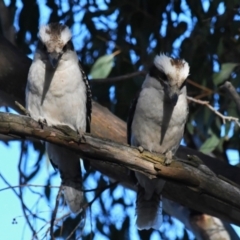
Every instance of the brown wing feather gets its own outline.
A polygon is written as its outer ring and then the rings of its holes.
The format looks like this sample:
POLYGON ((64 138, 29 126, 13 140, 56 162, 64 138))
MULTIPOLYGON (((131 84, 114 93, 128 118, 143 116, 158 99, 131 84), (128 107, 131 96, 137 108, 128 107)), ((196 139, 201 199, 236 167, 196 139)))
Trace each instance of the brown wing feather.
POLYGON ((136 96, 133 100, 130 106, 127 122, 127 141, 130 146, 131 144, 131 128, 134 115, 136 107, 138 100, 138 96, 139 98, 140 90, 136 95, 136 96))
POLYGON ((86 104, 86 112, 87 110, 86 119, 86 132, 89 133, 90 133, 91 114, 92 112, 92 96, 91 89, 89 83, 89 81, 87 76, 83 70, 83 69, 80 62, 79 61, 79 65, 83 78, 83 80, 86 86, 86 93, 87 97, 86 104))

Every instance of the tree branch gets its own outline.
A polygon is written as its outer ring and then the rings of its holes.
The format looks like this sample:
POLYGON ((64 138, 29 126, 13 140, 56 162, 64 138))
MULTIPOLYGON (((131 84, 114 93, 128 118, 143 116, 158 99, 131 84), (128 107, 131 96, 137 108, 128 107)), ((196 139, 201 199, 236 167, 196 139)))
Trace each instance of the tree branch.
POLYGON ((135 72, 119 76, 115 77, 107 78, 95 78, 90 80, 91 83, 95 84, 102 83, 100 84, 105 83, 113 83, 126 80, 137 76, 144 76, 148 73, 145 71, 137 71, 139 72, 135 72))
POLYGON ((222 119, 224 125, 225 123, 226 125, 226 121, 235 122, 238 126, 239 127, 240 127, 240 123, 238 118, 230 116, 225 116, 214 108, 214 107, 210 105, 208 101, 204 101, 199 99, 196 99, 192 97, 187 96, 189 97, 187 97, 188 100, 199 104, 204 105, 207 107, 218 116, 222 119))
POLYGON ((89 135, 85 135, 85 140, 79 144, 79 135, 68 127, 63 131, 69 133, 66 135, 58 129, 45 126, 43 130, 36 121, 28 117, 5 113, 0 113, 0 133, 8 135, 11 134, 25 138, 30 137, 54 143, 72 150, 79 153, 81 157, 89 159, 96 162, 109 162, 110 164, 124 166, 129 169, 141 172, 152 178, 159 177, 169 180, 164 189, 163 195, 170 199, 178 202, 196 210, 225 219, 236 224, 240 224, 240 192, 239 187, 232 185, 220 178, 198 159, 178 161, 174 161, 170 166, 163 166, 164 156, 158 155, 145 151, 142 154, 138 149, 100 138, 89 135))
POLYGON ((222 89, 226 91, 234 101, 237 107, 238 114, 240 115, 240 97, 238 93, 234 87, 231 82, 227 81, 222 85, 221 84, 220 89, 222 89))

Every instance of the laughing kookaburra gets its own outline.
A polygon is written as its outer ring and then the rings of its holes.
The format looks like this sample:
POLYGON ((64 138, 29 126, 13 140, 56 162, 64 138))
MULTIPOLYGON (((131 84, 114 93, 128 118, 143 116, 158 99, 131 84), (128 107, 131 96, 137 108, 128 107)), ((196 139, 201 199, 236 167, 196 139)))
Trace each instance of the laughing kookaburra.
MULTIPOLYGON (((187 76, 189 75, 189 66, 186 61, 169 57, 163 54, 155 57, 153 65, 143 84, 138 97, 134 101, 131 107, 128 122, 128 140, 129 144, 145 149, 149 151, 164 154, 166 157, 165 163, 170 164, 172 158, 179 146, 183 135, 184 129, 188 114, 188 108, 186 88, 185 84, 187 76)), ((160 179, 150 179, 142 173, 134 172, 139 183, 136 206, 137 223, 138 229, 151 229, 149 228, 159 229, 162 222, 162 207, 161 194, 165 181, 160 179)))
MULTIPOLYGON (((26 107, 33 119, 42 122, 46 122, 48 126, 61 125, 66 125, 78 132, 81 136, 85 132, 90 132, 91 108, 91 92, 89 86, 87 77, 79 63, 78 57, 73 48, 73 44, 71 40, 72 36, 68 27, 58 23, 51 23, 47 25, 40 27, 39 34, 39 41, 32 64, 29 71, 26 92, 26 107)), ((72 212, 76 213, 82 210, 84 196, 82 190, 82 180, 79 156, 73 152, 62 147, 50 143, 46 143, 46 149, 53 166, 59 169, 61 175, 63 190, 66 201, 72 212)))

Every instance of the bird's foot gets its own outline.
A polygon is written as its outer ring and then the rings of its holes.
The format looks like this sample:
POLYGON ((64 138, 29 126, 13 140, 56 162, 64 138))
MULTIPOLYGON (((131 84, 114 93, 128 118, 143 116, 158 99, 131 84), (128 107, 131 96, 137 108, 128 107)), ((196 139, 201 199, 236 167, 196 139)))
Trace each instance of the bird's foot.
POLYGON ((171 164, 173 160, 173 156, 172 151, 168 151, 165 155, 164 164, 165 165, 167 166, 171 164))
POLYGON ((25 113, 26 115, 27 116, 31 118, 31 115, 29 111, 27 109, 25 113))
POLYGON ((143 153, 144 152, 144 148, 142 146, 138 146, 138 149, 140 153, 143 153))
POLYGON ((78 142, 81 143, 82 141, 86 141, 86 139, 84 135, 85 133, 85 132, 81 130, 83 129, 78 129, 77 133, 78 133, 79 138, 78 142))
POLYGON ((44 128, 44 125, 47 125, 47 120, 44 118, 39 118, 38 121, 39 124, 42 129, 44 128))

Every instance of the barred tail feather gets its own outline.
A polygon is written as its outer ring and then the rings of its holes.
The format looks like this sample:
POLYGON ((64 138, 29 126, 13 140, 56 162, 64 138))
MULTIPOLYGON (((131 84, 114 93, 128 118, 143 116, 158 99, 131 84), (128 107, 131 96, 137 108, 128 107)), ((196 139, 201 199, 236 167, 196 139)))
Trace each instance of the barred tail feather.
POLYGON ((144 192, 139 191, 138 193, 137 202, 136 212, 137 218, 136 223, 139 230, 148 229, 152 228, 156 230, 159 230, 163 220, 162 211, 162 206, 161 195, 156 193, 154 193, 150 199, 146 200, 144 197, 144 192))
POLYGON ((83 207, 84 201, 84 195, 82 191, 82 181, 81 168, 80 163, 79 156, 73 152, 66 149, 50 143, 46 143, 46 147, 48 154, 53 166, 59 170, 61 176, 64 196, 67 204, 72 212, 75 213, 81 212, 83 207))
POLYGON ((66 202, 69 207, 71 211, 71 212, 76 213, 81 212, 82 210, 84 200, 84 196, 82 191, 80 191, 81 187, 81 186, 76 184, 75 182, 69 180, 62 183, 63 185, 63 191, 66 202))

